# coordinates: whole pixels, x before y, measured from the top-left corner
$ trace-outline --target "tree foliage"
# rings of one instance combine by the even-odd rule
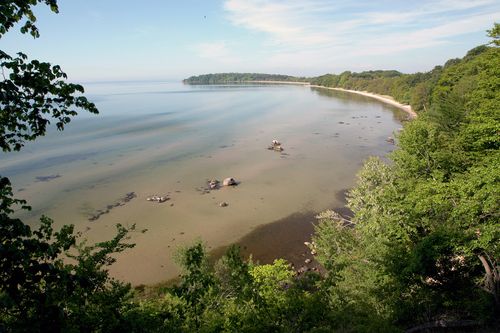
[[[131,292],[130,286],[109,276],[108,268],[116,260],[114,255],[131,247],[127,234],[135,229],[117,225],[117,235],[111,240],[93,245],[82,243],[70,224],[55,232],[51,218],[41,216],[38,228],[31,228],[13,215],[16,208],[29,209],[25,201],[14,198],[10,181],[0,176],[0,331],[11,332],[364,332],[396,332],[415,325],[413,332],[438,325],[495,325],[500,312],[500,117],[500,56],[498,47],[498,23],[489,32],[493,47],[483,45],[473,49],[462,59],[453,59],[427,73],[405,74],[394,71],[347,72],[308,79],[311,83],[388,94],[403,102],[409,102],[421,115],[407,125],[398,137],[397,147],[387,163],[378,158],[370,158],[359,172],[356,186],[348,193],[348,205],[355,215],[350,220],[332,211],[320,212],[311,248],[322,265],[322,272],[297,273],[283,258],[264,265],[242,258],[239,248],[232,245],[216,263],[210,263],[204,244],[198,242],[180,250],[177,258],[182,270],[179,282],[170,287],[159,288],[157,295],[145,298]],[[0,83],[0,144],[5,151],[22,149],[24,143],[45,134],[51,120],[60,131],[80,109],[97,114],[96,106],[82,96],[83,87],[65,82],[66,76],[59,66],[28,59],[23,53],[13,57],[0,51],[3,79]],[[53,12],[59,11],[55,0],[13,0],[0,3],[0,37],[22,20],[21,32],[39,36],[32,7],[40,3],[49,5]],[[192,77],[187,83],[216,83],[260,80],[303,81],[307,79],[278,75],[226,73]]]
[[[39,31],[35,24],[36,20],[36,17],[33,12],[32,7],[39,3],[43,3],[50,7],[50,10],[55,13],[58,13],[58,9],[57,0],[5,0],[0,6],[0,38],[17,23],[25,19],[24,24],[20,27],[21,34],[29,33],[35,38],[39,37]]]
[[[359,173],[357,185],[349,192],[348,203],[354,214],[350,229],[335,215],[328,216],[317,228],[315,239],[320,259],[328,269],[329,279],[334,287],[327,291],[337,300],[361,293],[363,297],[350,299],[358,308],[369,307],[375,313],[400,327],[407,327],[419,324],[428,328],[437,321],[447,323],[482,323],[495,320],[500,312],[500,202],[499,136],[500,130],[500,87],[499,82],[500,54],[498,48],[483,45],[469,51],[464,58],[448,61],[445,66],[423,75],[424,81],[415,80],[419,87],[427,86],[425,110],[417,119],[407,124],[398,137],[398,148],[390,155],[390,165],[378,159],[369,159]],[[404,76],[398,76],[389,80],[400,80]],[[336,296],[340,288],[343,296]],[[359,281],[355,276],[364,276]],[[409,83],[410,75],[404,79]]]
[[[488,36],[492,38],[492,41],[489,43],[496,46],[500,46],[500,24],[495,22],[493,28],[487,31],[488,32]]]
[[[20,150],[25,141],[32,140],[45,134],[51,118],[56,119],[57,130],[63,130],[65,124],[69,123],[72,116],[77,115],[77,110],[86,110],[92,113],[98,113],[98,109],[81,94],[85,91],[81,85],[64,82],[67,76],[59,66],[37,60],[29,60],[25,54],[19,53],[14,57],[0,50],[0,63],[3,79],[0,83],[0,146],[3,151]],[[58,12],[57,0],[8,0],[0,3],[0,38],[6,33],[17,23],[25,19],[20,29],[21,33],[29,33],[35,38],[39,37],[39,31],[35,24],[36,20],[32,7],[39,3],[45,3],[54,12]]]
[[[0,105],[1,109],[0,118],[0,147],[5,151],[20,150],[25,141],[33,140],[39,136],[43,136],[52,117],[56,122],[57,130],[63,130],[65,124],[69,123],[72,116],[77,116],[77,109],[86,110],[92,113],[98,113],[95,105],[79,94],[84,92],[83,86],[65,82],[66,75],[59,66],[36,60],[28,61],[26,54],[20,53],[14,58],[0,51],[0,66],[5,77],[0,83]]]
[[[134,229],[118,225],[116,235],[112,240],[89,246],[78,243],[78,237],[72,225],[67,225],[57,231],[52,228],[53,221],[45,216],[41,216],[38,228],[32,228],[13,215],[16,209],[30,209],[26,201],[14,198],[10,180],[0,176],[0,331],[43,332],[78,331],[110,331],[120,327],[123,317],[119,311],[130,297],[130,285],[111,279],[106,268],[116,260],[112,255],[133,246],[126,242],[128,232]],[[20,150],[25,142],[44,135],[51,120],[55,120],[56,127],[60,130],[81,110],[97,113],[96,106],[81,95],[84,91],[82,86],[65,82],[66,75],[59,66],[36,60],[29,61],[26,55],[20,53],[13,57],[0,50],[0,65],[3,78],[0,82],[0,146],[3,151]],[[0,38],[19,22],[24,20],[20,30],[37,38],[40,34],[35,24],[36,18],[31,8],[39,3],[47,4],[54,13],[58,11],[57,2],[53,0],[14,0],[0,3]]]

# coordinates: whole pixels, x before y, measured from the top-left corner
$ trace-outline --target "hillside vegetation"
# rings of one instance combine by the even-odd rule
[[[278,259],[272,264],[262,265],[241,257],[238,247],[232,246],[216,263],[210,263],[202,242],[180,250],[177,259],[183,271],[177,284],[166,287],[136,287],[109,277],[108,268],[115,261],[114,254],[134,246],[127,243],[127,234],[135,229],[118,226],[114,239],[93,245],[82,243],[70,225],[54,232],[51,219],[43,216],[38,229],[34,230],[14,215],[15,210],[28,208],[25,201],[15,199],[9,179],[0,177],[0,332],[383,332],[418,331],[437,326],[458,327],[462,330],[498,331],[500,314],[500,74],[499,24],[490,31],[494,46],[481,46],[471,51],[462,59],[456,59],[428,73],[409,75],[386,71],[322,76],[313,82],[353,89],[363,89],[409,99],[421,112],[417,119],[407,123],[397,139],[397,148],[386,161],[370,158],[359,172],[356,185],[348,194],[348,205],[355,215],[350,221],[332,211],[321,212],[310,247],[325,270],[321,274],[313,271],[297,274],[285,260]],[[60,67],[35,60],[29,61],[23,53],[13,58],[0,50],[0,65],[6,74],[0,85],[0,137],[3,151],[20,150],[25,142],[44,134],[47,121],[57,119],[60,130],[76,113],[74,107],[97,113],[96,107],[81,96],[84,87],[66,84]],[[38,37],[31,1],[9,1],[0,6],[0,37],[25,16],[28,21],[20,30]],[[55,13],[58,9],[56,1],[45,1]]]

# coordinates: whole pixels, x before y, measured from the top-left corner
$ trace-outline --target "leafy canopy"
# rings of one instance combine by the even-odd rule
[[[63,130],[65,125],[70,122],[72,117],[77,115],[77,110],[84,110],[97,114],[98,110],[95,105],[82,96],[84,89],[81,85],[65,82],[67,76],[58,65],[54,65],[36,60],[28,60],[28,56],[22,53],[12,56],[0,50],[0,66],[3,79],[0,83],[0,146],[3,151],[20,150],[25,142],[44,135],[51,120],[55,119],[57,130]],[[18,22],[26,18],[26,20],[20,29],[22,33],[29,33],[35,38],[39,37],[39,32],[35,24],[36,18],[31,8],[38,3],[44,3],[50,7],[53,12],[58,12],[57,2],[53,0],[26,0],[18,1],[3,1],[0,5],[0,38]]]

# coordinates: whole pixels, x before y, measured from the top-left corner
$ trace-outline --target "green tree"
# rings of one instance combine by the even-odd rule
[[[223,257],[215,264],[215,275],[218,282],[220,293],[224,295],[227,298],[232,298],[244,301],[251,299],[252,295],[253,283],[253,279],[250,273],[250,265],[242,259],[239,246],[235,245],[231,245],[228,249]]]
[[[397,138],[398,148],[390,156],[390,163],[385,163],[379,159],[369,159],[359,173],[356,186],[348,193],[348,205],[355,215],[348,223],[331,212],[321,213],[321,223],[317,226],[314,238],[318,257],[328,271],[322,286],[332,312],[338,315],[337,320],[352,328],[357,324],[349,322],[341,314],[348,308],[352,319],[363,313],[377,314],[370,323],[364,323],[358,330],[364,329],[378,320],[405,328],[413,326],[432,327],[436,320],[453,325],[492,322],[500,312],[499,302],[500,278],[500,202],[499,138],[500,124],[500,83],[499,79],[500,53],[497,47],[480,46],[469,51],[463,59],[454,59],[428,73],[388,79],[413,89],[413,104],[424,103],[418,119],[406,124]],[[347,79],[344,81],[371,88],[371,84]],[[362,79],[377,82],[369,74]]]
[[[33,140],[37,137],[45,134],[50,120],[55,119],[58,130],[63,130],[65,124],[69,123],[72,116],[77,115],[77,109],[98,113],[96,106],[79,94],[84,92],[83,86],[76,84],[68,83],[63,80],[68,78],[58,65],[54,65],[36,60],[29,61],[25,54],[19,52],[15,58],[0,50],[0,66],[2,71],[3,79],[0,83],[0,147],[5,151],[20,150],[26,140]],[[38,3],[46,3],[54,13],[58,13],[57,0],[30,0],[12,1],[8,0],[0,3],[0,39],[6,33],[18,22],[25,20],[20,29],[22,33],[29,33],[35,38],[39,37],[39,32],[35,24],[36,18],[31,8]]]
[[[497,46],[500,46],[500,24],[495,22],[493,28],[487,31],[489,37],[493,38],[493,39],[490,44]]]
[[[107,269],[115,260],[111,255],[134,246],[126,242],[128,232],[133,229],[118,225],[117,235],[111,240],[90,246],[77,245],[78,238],[72,225],[67,225],[57,232],[52,229],[53,220],[42,215],[39,227],[34,230],[13,215],[15,208],[30,209],[25,200],[14,199],[10,180],[0,176],[0,331],[52,332],[67,331],[111,331],[122,325],[121,308],[129,297],[130,286],[110,278]],[[0,146],[3,151],[20,150],[26,141],[32,140],[45,134],[51,121],[55,121],[56,128],[60,130],[81,110],[97,113],[95,105],[79,94],[84,92],[83,86],[65,82],[66,75],[59,66],[36,60],[29,61],[26,55],[19,52],[15,58],[0,50],[0,63],[3,79],[0,83]],[[36,39],[40,33],[35,25],[36,18],[32,10],[33,6],[43,2],[56,14],[58,9],[56,0],[10,0],[0,3],[0,39],[17,23],[24,20],[20,29],[22,33],[29,33]],[[68,257],[73,259],[72,263],[66,262]]]

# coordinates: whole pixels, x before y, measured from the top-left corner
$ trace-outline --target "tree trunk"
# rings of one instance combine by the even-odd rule
[[[485,270],[485,276],[484,287],[486,291],[492,294],[494,298],[497,311],[500,309],[500,268],[491,261],[487,255],[482,254],[477,256],[482,264]]]

